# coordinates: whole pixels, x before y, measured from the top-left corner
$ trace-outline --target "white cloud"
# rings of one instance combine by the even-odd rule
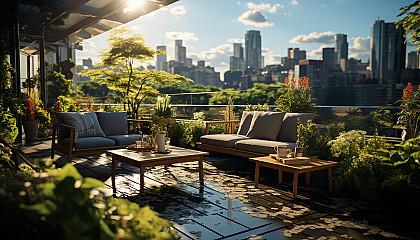
[[[367,37],[358,37],[354,38],[353,43],[353,45],[349,47],[349,57],[354,58],[368,58],[370,53],[370,38],[369,36]]]
[[[240,5],[240,1],[237,1],[237,5]]]
[[[280,64],[281,62],[281,58],[283,57],[279,54],[271,54],[266,56],[265,57],[265,64],[267,65]]]
[[[246,41],[244,39],[234,38],[229,38],[227,41],[227,42],[232,43],[243,43]]]
[[[175,7],[174,7],[170,9],[170,13],[176,15],[182,15],[186,14],[186,10],[184,6],[177,6]]]
[[[299,4],[297,0],[292,0],[291,5],[298,5]]]
[[[265,11],[267,11],[271,13],[275,13],[276,12],[278,8],[281,8],[285,6],[278,3],[272,5],[269,3],[265,4],[265,3],[256,4],[252,2],[248,2],[247,5],[248,8],[251,9],[255,9]]]
[[[329,46],[323,45],[319,47],[319,48],[312,51],[306,54],[309,55],[307,56],[315,57],[319,59],[322,57],[322,49],[327,47]]]
[[[323,43],[325,44],[334,42],[334,39],[335,33],[331,31],[326,32],[321,33],[313,32],[307,35],[301,35],[297,36],[290,40],[289,39],[289,43],[299,44],[300,43]]]
[[[230,65],[225,62],[220,62],[220,65],[223,66],[230,67],[228,66]]]
[[[267,17],[260,11],[255,9],[256,10],[249,10],[245,12],[240,16],[238,17],[238,21],[239,21],[246,25],[249,25],[257,27],[267,27],[275,25],[273,24],[275,23],[270,23],[267,21]]]
[[[321,7],[328,7],[328,5],[326,4],[321,4]]]
[[[200,40],[194,35],[196,34],[189,32],[166,32],[165,35],[166,38],[173,39],[181,39],[187,41],[196,41]]]
[[[284,12],[283,15],[286,16],[291,16],[293,14],[286,12]]]

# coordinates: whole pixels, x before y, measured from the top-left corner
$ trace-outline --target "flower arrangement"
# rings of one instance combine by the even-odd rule
[[[309,80],[306,76],[298,79],[297,84],[294,78],[290,79],[288,78],[285,79],[286,88],[286,92],[277,99],[275,103],[278,107],[276,110],[280,111],[300,113],[305,113],[314,112],[314,103],[313,105],[312,100],[310,93],[311,87],[309,87]]]
[[[26,119],[30,121],[36,120],[35,119],[35,106],[34,102],[30,99],[27,99],[26,102]]]
[[[171,108],[172,107],[170,103],[171,97],[167,95],[163,96],[164,97],[159,96],[157,99],[155,110],[155,114],[156,116],[169,117],[172,115]]]
[[[399,114],[398,122],[405,126],[407,133],[406,138],[413,138],[419,136],[420,132],[420,87],[415,91],[411,83],[408,83],[406,88],[404,90],[402,100],[398,101],[402,103],[399,105],[403,108]]]
[[[172,113],[170,101],[171,97],[167,95],[163,97],[158,97],[156,104],[155,111],[154,115],[152,116],[153,124],[153,130],[154,134],[162,134],[160,133],[166,134],[171,126],[175,121],[175,120],[171,118]]]

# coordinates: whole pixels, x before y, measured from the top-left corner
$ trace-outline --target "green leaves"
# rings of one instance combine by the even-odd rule
[[[420,48],[420,13],[419,15],[420,9],[420,1],[415,1],[415,2],[400,9],[402,11],[396,16],[399,17],[405,16],[404,17],[396,22],[396,27],[404,29],[405,31],[404,37],[409,36],[409,40],[411,40],[412,44],[417,44],[418,46],[417,50],[418,49]]]

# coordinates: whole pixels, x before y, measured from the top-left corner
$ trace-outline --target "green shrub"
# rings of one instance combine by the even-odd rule
[[[59,102],[59,111],[62,112],[76,112],[80,111],[80,109],[78,105],[76,103],[73,98],[67,97],[63,95],[57,97],[57,102]]]
[[[338,157],[342,159],[351,159],[358,156],[361,152],[361,150],[365,147],[366,143],[364,135],[367,133],[365,131],[357,130],[351,130],[351,131],[340,133],[337,138],[327,143],[330,147],[334,157]]]
[[[0,112],[0,135],[3,139],[9,143],[13,143],[18,135],[18,129],[16,126],[16,119],[10,113],[6,112]]]
[[[2,207],[0,211],[0,223],[2,227],[2,236],[18,237],[22,239],[157,239],[176,239],[175,232],[168,221],[158,217],[158,214],[147,207],[140,208],[138,204],[122,199],[112,198],[104,199],[102,193],[95,188],[105,187],[101,181],[91,178],[83,178],[71,164],[67,164],[61,169],[49,169],[43,173],[29,173],[23,174],[17,171],[12,178],[8,172],[4,172],[0,177],[0,203]]]

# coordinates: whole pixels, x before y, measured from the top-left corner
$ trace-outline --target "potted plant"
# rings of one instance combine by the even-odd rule
[[[305,77],[298,79],[297,84],[293,77],[290,81],[289,78],[285,79],[286,88],[286,92],[278,98],[274,103],[278,106],[275,110],[293,113],[309,113],[314,112],[314,103],[313,105],[312,100],[310,93],[311,87],[309,87],[309,79]]]
[[[23,122],[22,122],[26,137],[26,140],[30,141],[35,140],[37,139],[38,129],[38,128],[40,124],[40,120],[35,118],[35,106],[34,102],[30,99],[27,99],[25,103],[25,114],[22,116]]]
[[[153,124],[153,134],[155,137],[155,144],[157,152],[166,152],[165,145],[165,137],[170,127],[175,121],[172,117],[172,113],[170,101],[170,96],[166,95],[166,96],[157,98],[156,106],[154,115],[152,116]]]

